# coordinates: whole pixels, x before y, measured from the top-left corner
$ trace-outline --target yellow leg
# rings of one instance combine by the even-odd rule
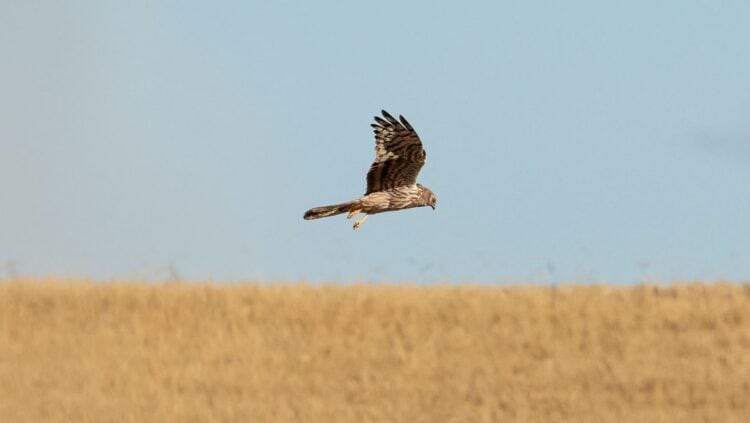
[[[354,210],[350,211],[347,217],[347,219],[351,219],[357,215],[362,211],[360,210]]]
[[[357,230],[366,219],[369,215],[365,214],[362,218],[354,222],[353,229],[356,230]]]

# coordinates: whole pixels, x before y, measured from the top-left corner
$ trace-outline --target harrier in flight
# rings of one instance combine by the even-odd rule
[[[353,228],[357,230],[369,215],[385,212],[430,205],[435,210],[436,198],[432,191],[416,182],[417,177],[426,160],[426,155],[419,137],[413,128],[403,116],[399,116],[400,121],[383,110],[383,118],[376,116],[373,124],[375,139],[375,159],[367,174],[367,189],[363,197],[341,204],[313,208],[304,213],[304,219],[309,220],[332,216],[348,212],[348,220],[364,212],[364,217],[355,221]]]

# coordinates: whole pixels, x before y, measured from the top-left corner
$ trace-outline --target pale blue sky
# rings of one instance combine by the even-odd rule
[[[13,1],[0,4],[0,275],[167,279],[175,274],[188,279],[326,281],[631,282],[726,278],[746,281],[750,275],[750,3],[744,1],[437,2],[33,2]],[[364,191],[365,174],[374,154],[370,121],[382,108],[407,117],[421,135],[429,156],[419,180],[438,195],[438,207],[372,216],[356,234],[344,217],[305,222],[301,215],[310,207],[353,199]]]

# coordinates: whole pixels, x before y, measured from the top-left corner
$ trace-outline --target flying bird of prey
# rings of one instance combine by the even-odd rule
[[[304,213],[305,221],[347,213],[348,220],[363,212],[363,217],[355,222],[353,227],[356,231],[369,215],[385,212],[430,205],[435,210],[436,198],[432,191],[416,182],[417,177],[426,160],[426,154],[419,137],[407,120],[401,115],[398,120],[382,109],[383,118],[376,116],[373,124],[375,139],[375,159],[367,174],[367,188],[363,197],[344,203],[313,208]]]

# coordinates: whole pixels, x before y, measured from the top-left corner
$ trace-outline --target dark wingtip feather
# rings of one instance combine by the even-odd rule
[[[410,124],[404,117],[403,115],[399,115],[399,118],[401,122],[408,130],[413,131],[413,127]]]
[[[381,110],[382,113],[385,118],[392,124],[398,124],[398,121],[391,115],[386,111],[385,110]]]

